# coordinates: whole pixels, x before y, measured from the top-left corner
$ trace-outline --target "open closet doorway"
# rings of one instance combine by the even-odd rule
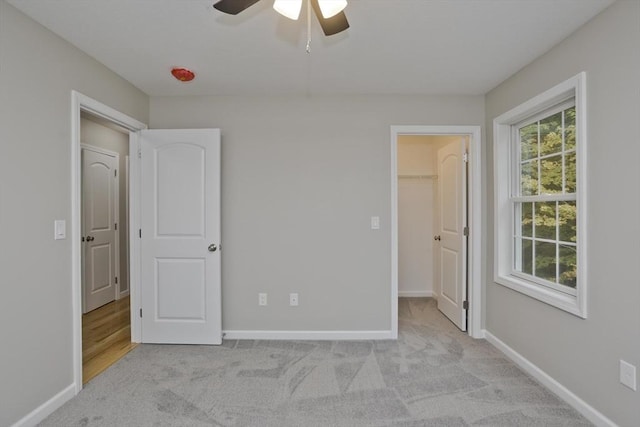
[[[129,131],[110,121],[83,111],[80,120],[81,158],[81,201],[82,315],[82,349],[83,383],[88,382],[136,346],[131,342],[129,251],[129,224],[128,181]]]
[[[467,330],[466,311],[463,307],[467,292],[467,249],[463,231],[467,225],[466,163],[464,156],[468,149],[469,135],[399,135],[398,140],[398,172],[399,296],[414,297],[437,297],[438,309],[463,331]]]
[[[394,126],[391,133],[392,165],[392,280],[395,297],[393,303],[397,304],[397,297],[434,297],[437,301],[438,309],[460,329],[477,338],[481,338],[481,268],[480,257],[481,217],[480,128],[473,126]]]

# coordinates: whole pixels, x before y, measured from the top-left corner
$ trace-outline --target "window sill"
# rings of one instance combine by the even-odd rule
[[[587,317],[586,306],[580,302],[579,296],[575,296],[549,288],[543,286],[512,275],[496,275],[493,280],[499,284],[567,312],[584,319]]]

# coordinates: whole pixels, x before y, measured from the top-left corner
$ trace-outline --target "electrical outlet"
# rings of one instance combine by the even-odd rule
[[[260,306],[267,306],[267,293],[259,293],[258,300],[259,307]]]
[[[299,300],[298,293],[290,293],[290,306],[298,306],[299,302]]]
[[[630,363],[620,360],[620,382],[624,385],[630,388],[631,390],[635,391],[637,390],[636,375],[636,367]]]

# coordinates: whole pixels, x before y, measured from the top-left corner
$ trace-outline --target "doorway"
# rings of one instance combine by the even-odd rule
[[[449,208],[450,202],[457,204],[458,198],[449,199],[454,195],[451,191],[442,191],[440,186],[451,184],[446,173],[442,169],[449,170],[450,162],[452,148],[455,155],[461,142],[467,150],[468,136],[446,135],[398,135],[398,213],[399,245],[399,297],[426,297],[447,296],[447,289],[442,290],[441,263],[443,216],[447,219],[448,214],[443,215],[441,210]],[[466,209],[460,206],[460,220],[466,223]]]
[[[391,126],[392,247],[392,317],[396,323],[392,326],[397,333],[397,296],[433,296],[438,300],[440,308],[459,328],[467,330],[472,337],[481,338],[481,233],[481,187],[480,126]],[[404,219],[407,206],[413,204],[415,209],[422,209],[422,213],[412,212],[408,215],[418,227],[408,231],[406,225],[399,226],[399,202],[405,206]],[[405,253],[413,247],[424,261],[421,265],[415,260],[399,259],[401,232],[404,239],[402,248]],[[411,193],[420,195],[416,200],[410,200]],[[400,275],[402,275],[402,287],[400,288]],[[450,187],[443,191],[442,185]]]
[[[72,90],[71,173],[72,206],[71,225],[73,333],[73,369],[75,393],[79,393],[83,388],[82,351],[82,186],[81,125],[83,112],[104,120],[110,125],[117,125],[129,133],[129,177],[127,186],[129,206],[125,213],[128,217],[130,231],[127,246],[129,253],[129,298],[130,343],[142,342],[143,298],[141,277],[145,276],[145,342],[165,343],[220,344],[222,339],[221,324],[220,189],[220,129],[147,130],[146,125],[109,107]],[[150,336],[151,326],[156,326],[164,338]],[[168,333],[179,330],[180,342]],[[189,242],[176,245],[172,245],[178,237]],[[161,271],[156,275],[154,267],[157,263]],[[186,206],[188,214],[177,209]]]
[[[131,341],[130,300],[128,250],[128,174],[129,130],[107,120],[81,111],[81,181],[82,277],[82,339],[83,383],[88,382],[136,346]]]
[[[83,356],[92,355],[95,349],[83,354],[83,346],[94,338],[83,338],[83,275],[85,271],[83,264],[87,233],[83,229],[83,213],[82,144],[85,140],[87,128],[92,126],[96,123],[107,129],[121,133],[128,146],[118,160],[125,161],[117,166],[124,179],[122,190],[125,196],[120,214],[128,219],[117,231],[126,233],[124,238],[119,239],[121,257],[114,256],[115,270],[112,275],[119,278],[113,296],[113,301],[88,313],[92,318],[87,320],[102,334],[108,334],[103,340],[121,342],[113,348],[122,355],[129,350],[125,348],[139,341],[139,321],[130,307],[137,307],[139,276],[139,242],[130,236],[127,240],[128,229],[136,230],[139,225],[138,217],[136,213],[139,208],[137,203],[139,182],[137,162],[127,162],[127,159],[138,153],[137,131],[146,129],[146,125],[107,106],[72,90],[72,133],[71,138],[72,206],[71,229],[72,265],[73,333],[73,370],[75,390],[76,394],[80,392],[90,373],[83,374]],[[106,149],[94,148],[94,151],[102,151],[108,154],[110,147]],[[128,332],[129,338],[122,338]],[[99,364],[105,362],[100,357]],[[108,333],[113,328],[114,334]]]

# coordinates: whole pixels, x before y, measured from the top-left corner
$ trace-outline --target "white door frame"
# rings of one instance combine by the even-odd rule
[[[117,152],[106,149],[81,142],[81,150],[88,150],[114,157],[116,165],[116,170],[119,170],[119,153]],[[115,277],[120,277],[120,242],[119,231],[115,230],[114,244],[115,250],[114,269]],[[119,203],[120,199],[119,188],[119,183],[115,183],[114,194],[114,220],[116,224],[120,224],[120,208]],[[84,275],[84,271],[83,272],[81,284],[82,284],[83,309],[83,313],[86,308],[86,295],[85,290]],[[115,292],[114,299],[117,300],[121,298],[120,291],[120,285],[122,282],[122,278],[115,283]],[[82,230],[83,220],[81,215],[81,236],[86,234],[84,228]],[[84,269],[84,261],[83,263],[83,269]],[[118,177],[118,182],[120,178]]]
[[[83,111],[107,120],[130,131],[129,144],[129,153],[130,159],[138,159],[137,155],[139,148],[136,132],[148,126],[136,120],[76,91],[71,91],[71,222],[70,233],[72,254],[71,279],[72,288],[73,362],[73,373],[76,395],[82,390],[82,306],[81,209],[81,112]],[[133,238],[134,232],[129,239],[129,253],[131,273],[129,282],[131,307],[139,307],[140,283],[140,247],[139,240]],[[139,194],[140,170],[138,161],[130,161],[130,169],[129,194],[131,198],[129,208],[129,219],[130,229],[134,230],[140,226],[139,211]],[[131,336],[132,342],[140,342],[140,322],[138,317],[133,314],[138,311],[131,308]]]
[[[398,189],[397,140],[399,135],[458,135],[470,137],[469,148],[468,201],[469,223],[468,260],[468,298],[469,302],[468,321],[468,334],[474,338],[484,338],[481,322],[482,308],[482,267],[481,263],[482,245],[482,202],[481,126],[391,126],[391,246],[391,298],[392,332],[393,338],[397,338],[398,332]]]

